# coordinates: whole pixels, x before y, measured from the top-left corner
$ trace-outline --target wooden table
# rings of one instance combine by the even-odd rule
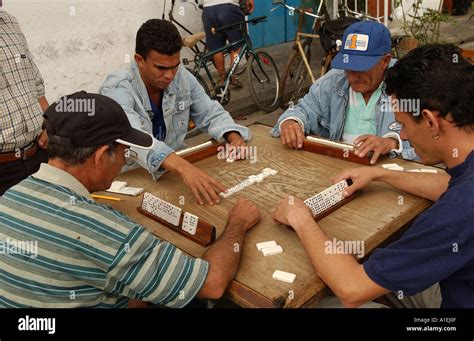
[[[197,162],[197,166],[217,178],[225,185],[230,187],[243,180],[252,174],[257,174],[265,167],[276,169],[279,173],[253,185],[213,206],[201,206],[196,203],[191,192],[177,175],[170,173],[164,175],[158,182],[154,182],[145,170],[137,169],[120,175],[119,180],[127,181],[130,186],[139,187],[176,205],[184,198],[183,211],[188,211],[215,225],[218,237],[225,226],[228,212],[240,195],[256,203],[262,215],[262,220],[246,235],[240,267],[235,279],[229,287],[226,294],[233,302],[245,307],[291,307],[314,306],[324,294],[326,286],[316,274],[295,232],[274,222],[271,217],[271,211],[286,194],[305,199],[332,185],[330,178],[345,168],[360,166],[353,163],[317,154],[289,149],[281,145],[279,139],[270,137],[270,127],[253,124],[250,128],[253,136],[250,146],[257,146],[257,162],[252,164],[248,160],[228,163],[213,156]],[[429,201],[393,189],[382,183],[374,183],[362,192],[360,196],[320,221],[319,225],[329,236],[344,240],[364,240],[366,254],[382,243],[429,206]],[[196,257],[201,257],[206,249],[197,244],[140,214],[135,208],[140,205],[142,195],[137,197],[121,196],[124,200],[120,202],[102,201],[125,213],[134,220],[147,227],[159,237],[171,242],[184,251]],[[265,257],[256,248],[255,243],[274,240],[285,250],[281,254]],[[293,285],[271,279],[275,269],[296,273],[296,279]],[[378,163],[397,163],[406,169],[420,168],[419,164],[398,160],[385,160]]]

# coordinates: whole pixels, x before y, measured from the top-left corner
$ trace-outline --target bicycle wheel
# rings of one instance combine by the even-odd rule
[[[278,72],[276,65],[271,56],[266,51],[260,51],[250,54],[247,65],[247,72],[250,92],[255,102],[260,109],[266,112],[270,112],[276,109],[279,104],[279,92],[280,84]]]
[[[309,73],[299,51],[300,50],[294,50],[290,55],[285,71],[280,93],[281,101],[280,108],[287,109],[291,103],[296,104],[300,98],[304,97],[312,83]],[[304,49],[308,63],[310,63],[311,53],[310,45],[306,45]]]

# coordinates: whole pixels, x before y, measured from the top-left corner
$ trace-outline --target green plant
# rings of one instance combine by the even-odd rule
[[[411,36],[416,39],[419,45],[439,42],[440,38],[440,26],[442,22],[450,22],[451,20],[447,15],[442,13],[443,1],[440,1],[439,8],[437,9],[422,8],[422,0],[414,0],[412,7],[412,14],[406,14],[405,10],[403,7],[403,1],[396,2],[402,7],[403,18],[402,27],[405,34]],[[408,20],[407,16],[412,18]]]

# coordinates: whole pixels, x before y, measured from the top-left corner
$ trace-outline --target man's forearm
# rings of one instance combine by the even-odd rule
[[[162,164],[162,168],[163,168],[174,173],[176,173],[181,174],[184,169],[191,164],[183,158],[174,153],[170,153],[164,160]]]
[[[208,261],[210,266],[205,286],[207,286],[206,290],[200,293],[199,297],[206,297],[213,296],[220,297],[235,276],[238,268],[242,251],[245,234],[244,230],[236,223],[229,223],[221,236],[205,253],[202,258]],[[206,293],[210,291],[214,293],[210,295]]]
[[[350,275],[360,266],[351,255],[331,253],[327,252],[326,242],[333,243],[329,239],[316,223],[312,217],[305,217],[292,225],[303,245],[317,274],[334,292],[339,297],[343,297],[349,283],[348,278],[354,277]]]
[[[447,189],[450,176],[445,174],[420,173],[416,173],[393,171],[381,169],[377,169],[377,174],[374,180],[384,182],[396,188],[409,193],[415,195],[434,201],[436,201]]]
[[[336,246],[328,249],[328,243],[333,243],[319,227],[312,217],[307,216],[292,224],[300,239],[318,276],[326,283],[346,307],[356,307],[370,300],[380,296],[389,291],[379,286],[370,279],[365,272],[363,266],[358,263],[351,254],[342,254],[334,251]]]

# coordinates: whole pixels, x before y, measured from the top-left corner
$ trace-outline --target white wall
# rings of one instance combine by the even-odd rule
[[[3,0],[3,8],[18,19],[36,63],[44,78],[47,98],[51,102],[66,94],[81,90],[96,92],[108,73],[114,70],[128,67],[129,61],[133,59],[136,32],[142,23],[151,18],[162,18],[164,0],[109,0]],[[195,11],[192,5],[178,0],[174,16],[193,31],[202,30],[201,11]],[[170,7],[170,0],[167,0],[166,13]],[[190,54],[184,50],[183,56]]]

